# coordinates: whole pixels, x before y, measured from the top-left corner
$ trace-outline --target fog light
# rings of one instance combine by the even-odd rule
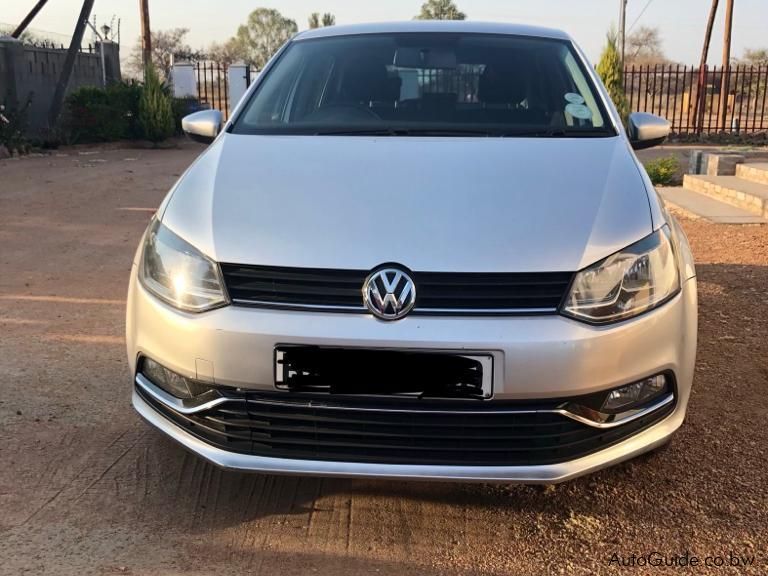
[[[212,389],[211,387],[189,379],[182,376],[164,367],[150,358],[144,358],[141,365],[141,373],[157,386],[175,397],[182,399],[189,399],[202,394]]]
[[[638,382],[636,382],[610,392],[603,404],[602,409],[603,412],[616,412],[633,408],[643,404],[649,400],[661,395],[668,390],[667,380],[665,375],[657,375]]]

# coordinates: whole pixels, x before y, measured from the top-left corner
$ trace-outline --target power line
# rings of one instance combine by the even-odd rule
[[[655,0],[648,0],[648,1],[643,9],[630,26],[627,32],[628,33],[630,32],[639,21],[650,6],[653,2]]]
[[[72,35],[64,33],[47,30],[40,29],[32,27],[25,29],[31,34],[36,35],[53,36],[57,36],[62,39],[71,39]],[[0,29],[6,29],[10,31],[14,29],[16,25],[10,23],[4,22],[0,22]]]

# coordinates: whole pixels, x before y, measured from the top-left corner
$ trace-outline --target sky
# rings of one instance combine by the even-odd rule
[[[311,12],[330,12],[336,15],[337,24],[411,19],[418,13],[422,0],[238,0],[149,0],[151,27],[157,29],[184,27],[189,29],[188,42],[194,49],[203,49],[214,41],[224,41],[235,33],[238,25],[245,21],[250,11],[257,7],[275,8],[296,21],[300,30],[307,28],[307,18]],[[608,28],[618,20],[619,0],[456,0],[457,5],[473,20],[518,22],[566,29],[584,49],[591,60],[597,62]],[[649,0],[628,0],[627,25],[659,27],[667,58],[690,65],[698,62],[710,4],[710,0]],[[768,0],[735,0],[732,55],[739,58],[746,48],[768,47]],[[122,52],[124,57],[140,33],[139,0],[96,0],[93,12],[99,25],[115,18],[121,19]],[[50,0],[32,24],[31,29],[70,35],[81,6],[81,0]],[[0,24],[17,24],[34,4],[36,0],[1,0]],[[724,8],[726,2],[722,1],[710,51],[710,64],[719,64],[722,55]]]

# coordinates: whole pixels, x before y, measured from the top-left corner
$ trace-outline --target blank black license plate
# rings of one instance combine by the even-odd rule
[[[452,352],[410,351],[379,349],[359,349],[284,345],[275,348],[275,387],[285,391],[353,395],[381,395],[386,396],[405,395],[429,398],[466,398],[487,399],[492,396],[493,356],[489,354],[461,354]]]

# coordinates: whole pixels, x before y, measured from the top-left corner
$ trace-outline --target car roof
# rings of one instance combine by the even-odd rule
[[[295,36],[294,41],[350,35],[389,33],[438,32],[455,33],[469,33],[510,35],[549,38],[565,40],[572,40],[568,34],[560,30],[519,24],[467,21],[412,20],[412,21],[345,25],[323,27],[304,31]]]

